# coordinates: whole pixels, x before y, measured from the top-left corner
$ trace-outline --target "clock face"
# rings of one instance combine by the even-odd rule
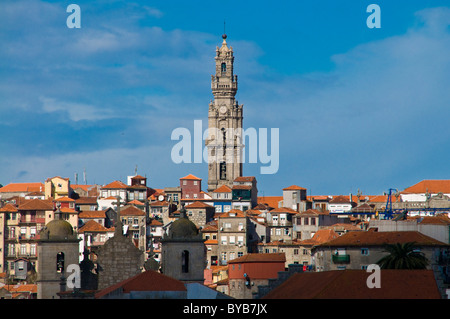
[[[225,113],[226,113],[227,109],[225,106],[221,106],[219,110],[221,114],[222,112],[222,114]]]

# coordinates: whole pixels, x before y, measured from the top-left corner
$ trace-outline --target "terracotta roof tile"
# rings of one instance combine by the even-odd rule
[[[298,273],[293,275],[283,283],[263,297],[263,299],[442,299],[432,270],[381,270],[382,283],[380,288],[372,289],[368,288],[367,283],[368,273],[364,270],[339,270],[335,271],[313,272]]]
[[[234,179],[234,182],[251,182],[255,180],[255,177],[253,176],[240,176],[242,177],[238,177]]]
[[[120,210],[120,215],[123,216],[145,216],[145,212],[141,210],[134,206],[129,206],[125,208]]]
[[[283,201],[283,196],[265,196],[261,197],[258,197],[257,199],[257,203],[260,204],[264,204],[269,206],[273,208],[278,208],[279,206],[279,202],[282,201]]]
[[[230,193],[232,191],[231,188],[226,185],[223,185],[213,191],[215,193]]]
[[[114,181],[102,187],[101,189],[125,189],[129,187],[124,183],[120,181]]]
[[[201,201],[194,201],[194,202],[190,204],[185,206],[185,208],[214,208],[214,206],[209,205]]]
[[[282,189],[285,190],[305,190],[307,189],[296,185],[292,185],[290,186]]]
[[[9,203],[5,204],[1,209],[0,207],[0,212],[18,212],[18,211],[17,207]]]
[[[195,176],[191,174],[188,175],[184,177],[180,178],[180,180],[202,180],[202,179]]]
[[[425,193],[427,192],[433,194],[440,193],[449,194],[450,192],[450,180],[422,180],[422,181],[412,186],[407,188],[404,191],[400,192],[404,194],[413,193]]]
[[[10,183],[0,188],[0,193],[11,192],[39,192],[43,190],[44,188],[44,184],[42,183]]]
[[[237,263],[251,263],[255,262],[259,263],[264,262],[285,262],[286,258],[285,253],[248,253],[238,258],[228,261],[228,264]]]
[[[146,271],[132,277],[107,288],[103,289],[96,293],[95,298],[100,298],[116,290],[117,289],[122,288],[124,293],[128,293],[132,291],[186,291],[186,288],[183,282],[151,270]]]
[[[79,227],[79,231],[80,233],[89,232],[112,232],[112,229],[110,229],[106,228],[97,222],[93,220],[88,220],[80,229]]]
[[[318,246],[334,247],[351,246],[377,246],[387,244],[399,243],[414,242],[419,246],[445,246],[446,244],[416,231],[397,231],[381,232],[368,230],[370,231],[350,231],[342,235],[335,239]]]
[[[51,200],[31,199],[20,205],[18,209],[21,210],[53,210],[53,204]]]
[[[78,216],[78,217],[82,219],[93,218],[106,218],[106,211],[104,210],[100,210],[98,211],[81,211]]]

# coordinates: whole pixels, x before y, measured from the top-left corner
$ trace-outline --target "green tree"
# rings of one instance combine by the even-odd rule
[[[418,251],[415,242],[406,242],[408,243],[385,244],[385,251],[389,253],[389,254],[380,259],[377,263],[381,269],[426,269],[428,264],[428,260],[422,252]]]

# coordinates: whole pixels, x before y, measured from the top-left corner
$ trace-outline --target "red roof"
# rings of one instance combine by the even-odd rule
[[[6,205],[1,208],[0,207],[0,212],[18,212],[18,209],[13,205],[9,203],[6,204]]]
[[[214,208],[214,206],[209,205],[201,201],[194,201],[194,202],[184,207],[187,208]]]
[[[82,219],[85,218],[104,218],[106,217],[105,210],[102,210],[98,211],[81,211],[78,217]]]
[[[242,177],[238,177],[233,180],[236,182],[251,182],[255,180],[255,177],[253,176],[240,176]]]
[[[424,180],[412,186],[407,188],[404,191],[400,192],[404,194],[413,193],[425,193],[436,194],[441,192],[442,193],[449,194],[450,192],[450,180]]]
[[[299,186],[295,185],[292,185],[290,186],[282,189],[285,190],[306,190],[306,188],[303,188]]]
[[[252,263],[273,262],[283,262],[283,264],[286,260],[285,253],[247,253],[249,254],[245,254],[241,257],[228,261],[228,264],[237,263]]]
[[[102,189],[121,189],[128,188],[128,186],[124,183],[120,181],[114,181],[102,187]]]
[[[263,299],[441,299],[441,295],[437,286],[433,271],[431,270],[381,270],[380,274],[381,282],[381,288],[368,288],[367,283],[369,273],[364,270],[339,270],[335,271],[313,272],[296,273],[280,285],[263,297]]]
[[[10,183],[0,188],[0,193],[9,192],[39,192],[43,190],[44,188],[44,184],[42,183]]]
[[[125,208],[120,210],[120,215],[123,216],[141,216],[145,215],[145,212],[141,210],[134,206],[129,206]]]
[[[20,205],[18,209],[21,210],[53,210],[53,206],[52,201],[48,200],[35,199],[31,199]]]
[[[232,191],[231,188],[226,185],[223,185],[213,191],[215,193],[230,193]]]
[[[351,231],[344,234],[333,240],[320,245],[319,246],[333,247],[352,246],[378,246],[388,244],[415,242],[419,246],[445,246],[446,244],[423,234],[417,231],[385,231],[381,232],[371,230],[367,231]]]
[[[188,175],[182,178],[179,179],[181,180],[185,180],[183,179],[190,180],[201,180],[201,178],[199,178],[191,174]]]
[[[186,288],[183,282],[180,281],[160,273],[150,270],[148,270],[116,284],[106,288],[96,293],[95,298],[101,298],[106,295],[122,287],[123,293],[128,293],[134,291],[186,291]]]
[[[79,230],[80,233],[89,232],[105,232],[112,231],[112,229],[110,229],[106,228],[97,222],[93,220],[90,220],[84,224]]]

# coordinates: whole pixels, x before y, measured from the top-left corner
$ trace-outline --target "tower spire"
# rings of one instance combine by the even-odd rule
[[[209,138],[205,141],[208,151],[208,191],[212,191],[223,185],[227,185],[231,187],[235,178],[242,175],[242,151],[243,147],[241,138],[243,117],[243,106],[238,104],[235,97],[238,85],[237,77],[234,73],[234,61],[233,48],[227,46],[227,38],[224,20],[224,30],[222,46],[216,48],[215,67],[215,75],[211,75],[211,86],[214,99],[210,104],[208,118]]]

